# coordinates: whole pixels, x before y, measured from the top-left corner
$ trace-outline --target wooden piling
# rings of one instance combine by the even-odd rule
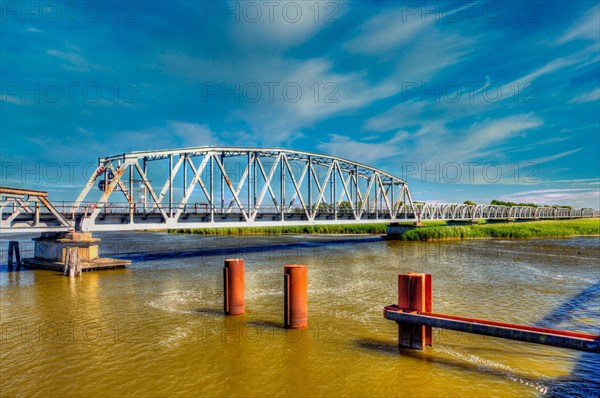
[[[13,258],[15,258],[17,267],[21,267],[22,263],[21,262],[20,250],[18,241],[9,241],[8,252],[8,265],[11,269],[13,265]]]
[[[81,264],[79,260],[79,252],[77,247],[73,247],[71,248],[66,248],[65,258],[65,262],[64,275],[77,276],[81,274]]]

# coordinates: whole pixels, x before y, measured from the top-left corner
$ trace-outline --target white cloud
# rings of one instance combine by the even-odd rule
[[[363,23],[359,28],[360,34],[348,42],[345,46],[350,52],[365,54],[377,54],[385,52],[399,45],[411,42],[413,38],[427,27],[426,22],[414,17],[409,20],[405,18],[405,14],[403,9],[387,10]]]
[[[582,183],[590,185],[595,185],[600,184],[600,179],[596,178],[592,178],[594,179],[575,179],[557,180],[549,181],[547,182],[556,183]]]
[[[600,198],[600,191],[596,189],[544,189],[538,190],[515,193],[501,197],[501,200],[523,203],[532,203],[550,205],[571,205],[575,207],[587,207],[593,202],[597,208],[600,203],[598,201]]]
[[[416,162],[426,164],[430,167],[451,163],[462,164],[466,162],[472,162],[485,160],[485,164],[494,163],[494,159],[499,160],[498,147],[509,139],[523,134],[527,131],[543,125],[543,120],[532,114],[522,114],[496,119],[488,119],[482,122],[475,123],[466,129],[460,130],[449,130],[443,125],[433,122],[423,125],[416,134],[410,134],[405,131],[397,131],[389,139],[378,142],[370,142],[336,134],[330,135],[329,140],[318,145],[319,149],[329,153],[342,155],[351,158],[362,159],[366,162],[379,161],[395,156],[405,162]],[[510,165],[496,164],[502,171],[502,175],[509,176],[493,183],[514,184],[519,182],[514,180]],[[482,178],[471,182],[475,184],[487,184],[491,182]],[[569,154],[569,152],[554,156],[558,158]],[[544,162],[551,159],[539,159]]]
[[[444,18],[452,18],[455,14],[460,13],[470,6],[466,5],[450,12],[442,12],[438,14],[424,16],[424,13],[429,14],[429,11],[425,9],[413,10],[407,13],[407,8],[403,6],[395,9],[387,9],[363,23],[359,28],[359,35],[347,42],[344,47],[353,53],[357,53],[369,55],[380,54],[384,54],[402,45],[414,43],[416,39],[423,42],[423,33],[428,29],[437,21]],[[426,8],[425,4],[421,7]]]
[[[597,5],[589,9],[582,17],[575,21],[565,33],[557,40],[557,44],[562,44],[577,39],[591,40],[596,41],[600,40],[600,5]]]
[[[545,156],[534,159],[530,161],[529,162],[538,164],[550,162],[578,152],[584,148],[576,148],[578,149],[570,150],[566,151],[552,155]]]
[[[569,101],[569,103],[584,103],[596,101],[600,100],[600,88],[595,89],[589,92],[583,93],[576,96]]]
[[[66,62],[64,69],[66,70],[78,72],[88,72],[92,70],[99,70],[104,68],[86,60],[84,56],[77,52],[66,52],[59,50],[53,49],[47,51],[48,55],[54,56],[59,58]]]
[[[332,26],[341,18],[345,11],[345,5],[340,2],[317,3],[313,2],[246,2],[236,0],[223,3],[223,7],[233,11],[236,7],[239,18],[239,22],[231,24],[225,22],[227,31],[236,45],[242,44],[246,50],[253,48],[259,50],[264,54],[266,50],[280,50],[298,46],[312,38],[320,31]],[[226,17],[232,19],[232,14]]]
[[[214,145],[220,145],[221,142],[215,133],[211,131],[207,125],[178,121],[169,121],[166,129],[172,132],[181,142],[185,147],[192,147]]]
[[[376,143],[372,142],[356,141],[349,138],[349,137],[336,134],[329,135],[329,141],[325,142],[320,142],[316,147],[321,151],[328,154],[341,156],[351,159],[356,159],[368,164],[398,155],[401,151],[399,148],[400,144],[407,136],[406,132],[399,131],[390,138],[386,140]]]
[[[27,101],[24,101],[20,98],[19,97],[3,93],[0,97],[0,101],[3,102],[16,105],[28,105]]]
[[[496,119],[488,119],[482,122],[476,122],[466,129],[447,130],[435,124],[424,125],[423,130],[415,139],[413,147],[407,151],[406,156],[411,156],[411,159],[420,161],[453,162],[466,162],[484,159],[488,162],[498,157],[498,146],[510,139],[522,134],[529,130],[543,125],[542,119],[530,113],[510,116]]]

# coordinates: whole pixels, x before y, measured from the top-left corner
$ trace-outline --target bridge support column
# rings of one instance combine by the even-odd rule
[[[386,235],[382,236],[385,240],[391,240],[400,239],[403,234],[408,231],[412,230],[416,228],[424,227],[421,222],[417,222],[410,224],[405,224],[395,223],[389,224],[386,228]]]
[[[446,223],[447,226],[462,226],[475,225],[479,223],[478,220],[448,220]]]
[[[486,224],[493,224],[510,223],[514,223],[515,221],[515,220],[511,218],[510,219],[506,218],[508,219],[486,219]]]
[[[98,255],[98,244],[101,239],[93,238],[91,232],[69,232],[63,233],[47,232],[42,234],[41,237],[33,239],[35,242],[35,251],[34,258],[23,259],[24,265],[30,268],[47,269],[59,271],[64,273],[69,259],[69,251],[77,250],[77,258],[79,259],[81,271],[92,271],[97,270],[122,268],[131,263],[129,260],[124,260],[108,258],[100,258]]]
[[[244,259],[225,259],[223,273],[224,281],[224,311],[226,315],[237,315],[244,314],[245,310],[244,295]]]
[[[304,328],[308,326],[307,317],[307,265],[302,265],[291,264],[284,266],[284,326],[287,328]]]

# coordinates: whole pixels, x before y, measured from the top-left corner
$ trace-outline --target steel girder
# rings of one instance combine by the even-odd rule
[[[93,187],[104,177],[104,191],[91,212],[82,219],[80,227],[84,230],[106,229],[99,226],[106,223],[106,212],[110,211],[109,200],[120,191],[129,207],[128,217],[119,221],[120,229],[181,228],[192,228],[223,221],[262,225],[263,215],[270,214],[270,221],[302,225],[327,220],[336,221],[395,220],[412,218],[416,212],[406,181],[373,167],[338,157],[314,153],[275,148],[199,147],[174,150],[126,153],[99,159],[99,166],[73,204],[71,212],[82,211],[82,205]],[[139,182],[146,192],[143,203],[134,196],[134,181]],[[169,174],[161,187],[152,183],[155,176]],[[205,215],[200,219],[196,216],[199,203]],[[150,170],[153,163],[160,164],[157,170]],[[153,222],[144,221],[155,215]],[[190,206],[195,206],[191,215]]]
[[[419,220],[467,220],[490,219],[505,220],[514,219],[550,219],[569,218],[598,217],[600,214],[599,210],[587,209],[574,209],[554,207],[549,207],[487,205],[475,205],[444,203],[416,203]]]
[[[73,228],[73,223],[65,218],[65,216],[58,211],[47,198],[47,192],[34,190],[29,190],[16,188],[0,187],[0,213],[1,217],[0,226],[0,230],[5,231],[25,230],[28,232],[45,231],[49,228],[56,231],[67,231]]]

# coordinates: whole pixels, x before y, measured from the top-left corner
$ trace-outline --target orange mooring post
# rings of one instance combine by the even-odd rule
[[[398,309],[405,312],[432,312],[432,281],[431,274],[413,273],[407,274],[398,274]],[[404,348],[423,349],[425,345],[432,346],[432,327],[398,322],[399,331],[399,346]]]
[[[287,328],[303,328],[308,326],[307,315],[307,265],[288,264],[290,265],[284,265],[284,326]]]
[[[226,315],[235,315],[244,314],[245,310],[244,297],[244,259],[226,259],[224,262],[223,276],[224,280],[224,311]]]

